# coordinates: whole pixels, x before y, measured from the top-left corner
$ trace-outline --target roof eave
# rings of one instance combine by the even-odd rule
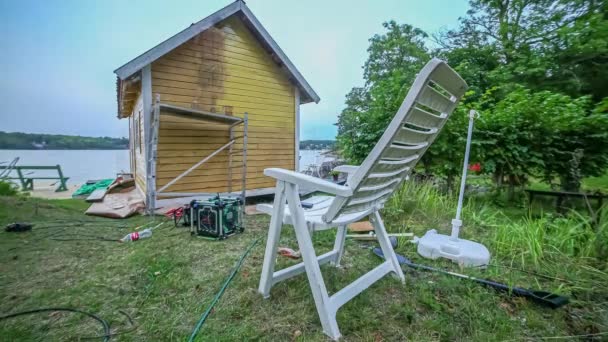
[[[297,84],[302,91],[305,99],[307,98],[311,100],[306,102],[302,101],[302,103],[314,102],[317,103],[321,100],[318,95],[309,84],[297,69],[275,41],[245,4],[242,4],[241,10],[254,28],[262,37],[266,43],[270,45],[271,48],[295,79]]]
[[[145,66],[149,64],[186,42],[194,36],[236,13],[241,9],[240,1],[236,1],[194,24],[191,25],[177,34],[155,46],[139,56],[120,67],[113,72],[123,80],[140,70]]]
[[[236,1],[183,30],[177,34],[154,47],[127,63],[115,70],[114,73],[123,81],[140,70],[144,67],[186,42],[198,34],[233,15],[241,12],[258,35],[266,43],[292,76],[294,82],[301,92],[301,104],[312,102],[318,103],[321,99],[309,84],[258,20],[243,1]]]

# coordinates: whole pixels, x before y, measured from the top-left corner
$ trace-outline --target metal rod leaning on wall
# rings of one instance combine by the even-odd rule
[[[242,212],[245,213],[246,193],[246,189],[247,167],[247,153],[248,131],[248,113],[246,112],[244,113],[243,140],[243,158],[242,163],[243,161],[242,176],[242,199],[243,203],[242,208]]]
[[[159,189],[158,190],[157,192],[161,192],[176,182],[207,161],[219,153],[233,144],[234,144],[234,141],[232,140],[215,151],[211,154],[195,164],[187,170],[169,182]]]

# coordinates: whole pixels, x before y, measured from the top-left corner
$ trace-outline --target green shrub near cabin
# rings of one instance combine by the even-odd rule
[[[14,196],[18,194],[18,190],[15,184],[14,184],[10,182],[0,180],[0,196]]]

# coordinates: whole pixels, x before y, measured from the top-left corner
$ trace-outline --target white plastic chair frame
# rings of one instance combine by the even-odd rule
[[[388,237],[386,230],[379,212],[385,202],[411,171],[435,138],[467,89],[466,82],[444,62],[438,59],[431,59],[419,73],[397,113],[374,148],[360,166],[343,166],[336,169],[349,174],[347,185],[343,186],[296,172],[275,168],[265,169],[264,174],[277,180],[273,206],[259,205],[257,209],[271,214],[267,243],[259,287],[259,291],[265,298],[269,297],[271,287],[281,281],[306,272],[324,333],[336,341],[341,336],[336,319],[337,310],[358,294],[392,271],[401,282],[406,281]],[[331,296],[328,294],[319,266],[329,262],[338,268],[343,253],[347,224],[358,221],[366,217],[370,218],[386,261]],[[302,254],[303,262],[278,271],[274,270],[280,232],[283,224],[290,224],[294,226],[298,244]],[[316,255],[311,238],[312,231],[336,227],[337,231],[333,250],[320,256]],[[300,186],[331,194],[336,197],[317,196],[307,200],[315,204],[312,209],[302,209],[298,190]]]

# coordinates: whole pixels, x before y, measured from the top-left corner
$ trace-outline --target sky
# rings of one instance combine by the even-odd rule
[[[116,88],[114,70],[176,33],[232,2],[228,0],[138,0],[134,1],[94,0],[50,0],[46,1],[4,0],[0,5],[0,131],[122,137],[128,135],[128,121],[117,119]],[[383,31],[381,24],[391,19],[420,28],[431,34],[443,29],[457,27],[459,17],[464,16],[468,7],[466,0],[304,0],[248,0],[248,6],[321,98],[318,104],[301,105],[301,139],[331,139],[335,138],[337,116],[343,108],[345,95],[352,87],[363,85],[362,67],[367,57],[368,38]]]

